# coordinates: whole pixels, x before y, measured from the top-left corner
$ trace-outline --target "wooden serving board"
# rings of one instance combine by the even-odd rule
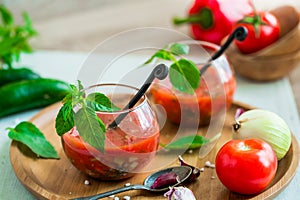
[[[138,184],[142,184],[144,179],[149,174],[145,173],[136,175],[132,178],[120,181],[105,182],[92,179],[81,173],[73,166],[65,156],[61,144],[60,137],[56,134],[54,126],[55,118],[61,105],[58,103],[45,108],[30,120],[43,132],[48,140],[54,145],[60,156],[59,160],[46,159],[38,158],[26,147],[20,143],[13,141],[10,148],[10,158],[13,169],[20,182],[35,196],[39,199],[67,199],[91,195],[124,186],[125,183]],[[294,135],[292,139],[292,144],[286,156],[279,163],[277,172],[274,180],[266,190],[259,194],[251,196],[245,196],[233,193],[226,189],[221,183],[217,177],[215,169],[207,168],[201,174],[197,181],[187,185],[194,193],[197,199],[216,200],[225,199],[271,199],[286,187],[293,177],[297,169],[299,158],[299,147]],[[188,152],[181,156],[188,162],[200,168],[204,167],[206,161],[214,162],[215,156],[219,148],[227,141],[231,139],[231,125],[234,120],[234,113],[237,108],[251,109],[251,106],[235,102],[227,113],[224,127],[221,136],[212,151],[205,157],[200,160],[198,151],[194,150],[192,153]],[[143,191],[130,191],[116,195],[121,199],[125,196],[129,196],[133,199],[139,200],[146,199],[165,199],[162,194],[155,194]],[[168,130],[162,130],[161,137],[163,140],[170,136],[175,125],[167,124]],[[84,184],[85,179],[90,181],[89,185]],[[172,165],[177,165],[179,164],[175,161]]]

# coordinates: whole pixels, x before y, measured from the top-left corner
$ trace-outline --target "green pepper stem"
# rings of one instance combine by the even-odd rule
[[[176,17],[173,19],[173,23],[176,25],[179,25],[187,23],[194,24],[198,24],[205,29],[206,29],[210,28],[213,24],[213,18],[211,10],[208,8],[202,8],[198,13],[193,15],[189,15],[188,17],[184,18],[180,18]]]
[[[186,23],[198,23],[202,21],[201,17],[197,16],[192,16],[192,15],[190,16],[185,18],[181,18],[175,17],[173,20],[174,24],[178,25]]]

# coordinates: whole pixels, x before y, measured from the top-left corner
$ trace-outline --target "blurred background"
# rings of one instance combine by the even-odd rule
[[[188,26],[174,26],[171,19],[176,16],[184,16],[187,12],[190,6],[193,4],[194,0],[98,0],[29,0],[0,0],[13,12],[16,17],[16,21],[21,21],[21,15],[22,11],[27,11],[32,19],[34,27],[38,30],[40,36],[32,40],[34,47],[39,49],[89,51],[93,48],[100,42],[106,39],[110,36],[129,29],[147,27],[159,27],[170,28],[188,34]],[[293,5],[300,11],[300,0],[254,0],[257,9],[269,10],[280,5]]]
[[[14,14],[17,22],[22,20],[21,15],[22,11],[27,11],[32,19],[34,27],[39,31],[39,36],[32,39],[32,44],[35,49],[89,52],[98,44],[113,35],[130,29],[148,27],[161,27],[173,29],[189,35],[189,29],[188,25],[178,26],[175,27],[172,22],[172,18],[176,16],[185,16],[189,8],[195,0],[152,0],[154,1],[145,0],[74,0],[0,0],[0,2],[5,4]],[[253,0],[257,9],[268,10],[281,5],[292,5],[300,11],[300,0]],[[300,95],[295,91],[300,91],[300,69],[298,66],[289,76],[296,100],[299,112],[300,108]]]

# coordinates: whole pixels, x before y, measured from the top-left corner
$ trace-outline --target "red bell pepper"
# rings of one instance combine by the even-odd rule
[[[241,19],[246,15],[253,13],[253,9],[252,5],[251,0],[196,0],[192,6],[189,10],[187,18],[174,18],[174,22],[176,25],[180,24],[187,23],[191,24],[191,32],[194,39],[198,40],[202,40],[214,43],[219,45],[224,37],[231,33],[233,29],[234,24]]]

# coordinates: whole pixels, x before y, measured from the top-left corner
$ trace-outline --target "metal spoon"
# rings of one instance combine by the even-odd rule
[[[131,190],[146,190],[152,192],[163,192],[169,190],[169,186],[170,187],[176,186],[181,184],[189,178],[192,173],[192,168],[187,166],[175,166],[177,167],[172,167],[165,169],[161,170],[150,175],[144,180],[144,184],[142,185],[131,185],[116,189],[99,194],[94,195],[86,197],[75,198],[70,200],[96,200],[101,198],[108,197],[115,194]],[[176,178],[177,182],[176,184],[164,185],[163,187],[157,188],[152,188],[153,185],[156,179],[162,175],[170,172],[176,174],[178,178]]]

